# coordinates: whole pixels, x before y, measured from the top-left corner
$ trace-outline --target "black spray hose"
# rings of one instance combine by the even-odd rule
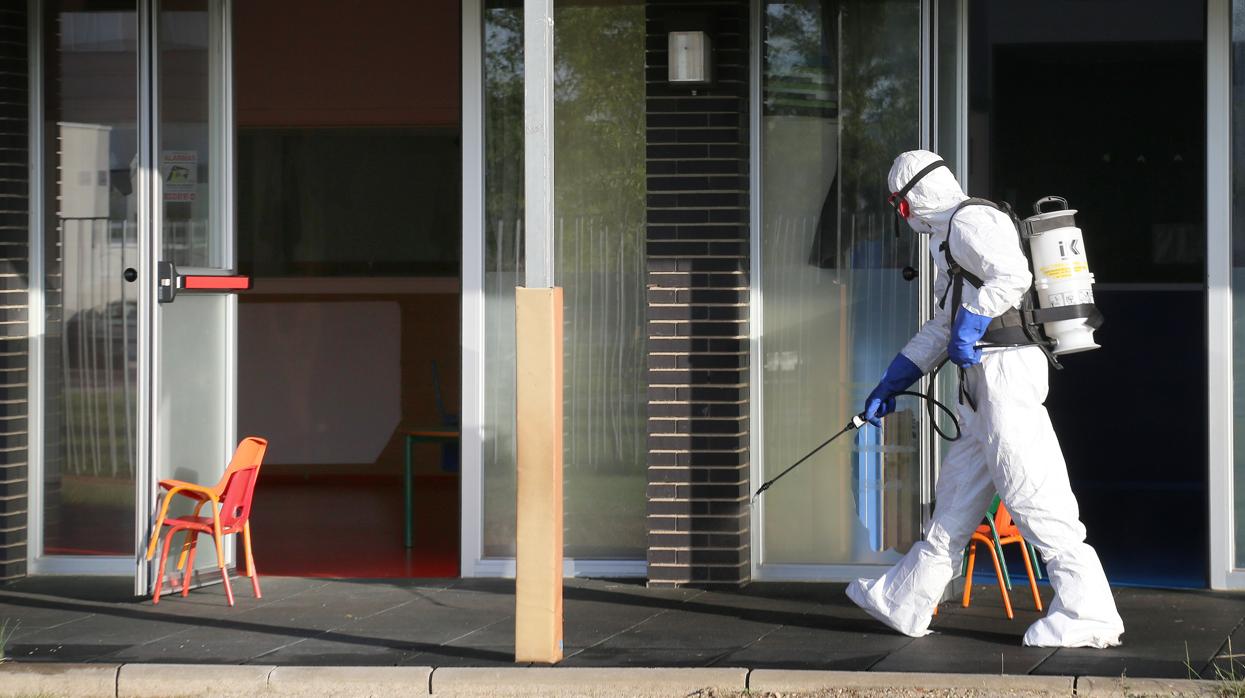
[[[938,371],[945,364],[945,360],[931,375],[930,388],[928,394],[912,391],[899,391],[895,396],[912,396],[926,401],[927,411],[932,427],[937,434],[947,441],[957,441],[961,435],[959,424],[953,411],[944,404],[933,397],[935,389],[935,381]],[[754,504],[758,497],[780,479],[807,460],[823,448],[847,432],[856,430],[868,423],[864,418],[863,412],[854,417],[839,431],[773,478],[765,482],[754,494],[751,500]],[[949,417],[955,428],[955,436],[950,436],[938,426],[935,408],[939,409]]]

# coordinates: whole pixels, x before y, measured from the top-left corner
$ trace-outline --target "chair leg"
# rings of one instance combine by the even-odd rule
[[[243,544],[248,574],[251,578],[254,594],[257,599],[262,598],[257,570],[256,570],[252,552],[251,535],[248,521],[243,526]]]
[[[185,567],[189,549],[192,545],[191,541],[194,534],[190,529],[186,529],[182,541],[175,569],[180,571]],[[177,579],[175,575],[170,575],[169,579],[170,583],[170,593],[174,593],[182,591],[176,584]]]
[[[178,529],[171,527],[165,538],[159,563],[156,572],[156,577],[153,595],[153,605],[158,604],[171,541]]]
[[[227,603],[231,607],[235,606],[235,602],[229,578],[227,567],[222,563],[220,567],[223,583],[226,594]]]
[[[972,577],[975,561],[977,541],[972,539],[969,544],[969,549],[967,557],[967,563],[965,579],[965,587],[962,600],[962,606],[967,609],[970,605],[972,586]]]
[[[216,549],[218,552],[217,562],[221,573],[227,600],[229,606],[233,607],[235,603],[229,578],[226,560],[223,554],[223,543],[220,536],[214,533],[213,536]]]
[[[995,570],[1007,617],[1014,620],[1014,614],[1005,582],[1001,565],[1000,567],[999,557],[993,546],[988,546],[992,557]]]
[[[1009,570],[1004,555],[1002,543],[997,536],[994,539],[994,549],[1001,568],[1006,587],[1011,592],[1012,586]]]
[[[1030,543],[1026,541],[1025,543],[1025,547],[1031,559],[1035,574],[1037,579],[1043,579],[1043,574],[1035,547]]]
[[[1041,611],[1043,610],[1041,599],[1036,583],[1033,567],[1029,558],[1026,552],[1026,541],[1020,540],[1021,554],[1025,564],[1031,590],[1035,604],[1036,610]]]
[[[196,531],[191,542],[186,565],[182,587],[182,597],[188,596],[189,586],[193,579],[194,563],[197,551],[198,534]]]

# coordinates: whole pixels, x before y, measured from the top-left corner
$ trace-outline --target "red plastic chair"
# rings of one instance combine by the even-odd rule
[[[229,606],[235,606],[234,599],[225,563],[223,539],[225,535],[241,533],[247,570],[256,598],[262,598],[252,553],[249,519],[255,485],[268,443],[266,439],[251,436],[242,440],[221,480],[212,488],[176,480],[161,480],[158,485],[167,490],[150,538],[146,559],[152,560],[162,526],[168,527],[160,560],[153,596],[153,605],[159,602],[165,567],[172,538],[179,531],[186,532],[176,569],[185,569],[181,590],[182,597],[188,595],[199,533],[212,534]],[[193,515],[173,518],[166,517],[174,495],[187,497],[197,502]],[[211,503],[211,517],[199,516],[204,505]]]

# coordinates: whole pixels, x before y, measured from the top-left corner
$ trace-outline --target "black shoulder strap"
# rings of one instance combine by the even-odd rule
[[[984,284],[980,278],[964,269],[955,260],[951,253],[950,246],[951,228],[954,224],[955,216],[965,207],[975,205],[983,205],[1002,210],[998,205],[991,201],[980,198],[969,198],[959,204],[953,212],[949,221],[947,239],[941,243],[939,249],[943,252],[950,276],[950,283],[946,291],[951,294],[953,321],[962,296],[962,284],[966,280],[976,288],[980,288]],[[939,307],[945,307],[947,300],[945,291],[943,298],[939,302]]]

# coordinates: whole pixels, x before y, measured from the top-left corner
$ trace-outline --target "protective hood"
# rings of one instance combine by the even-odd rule
[[[908,223],[917,233],[946,235],[951,217],[957,205],[968,198],[962,189],[949,168],[941,167],[932,171],[918,181],[905,197],[909,204],[910,212]],[[937,154],[924,150],[914,150],[903,153],[896,158],[888,175],[889,192],[898,192],[918,173],[928,165],[941,159]]]

